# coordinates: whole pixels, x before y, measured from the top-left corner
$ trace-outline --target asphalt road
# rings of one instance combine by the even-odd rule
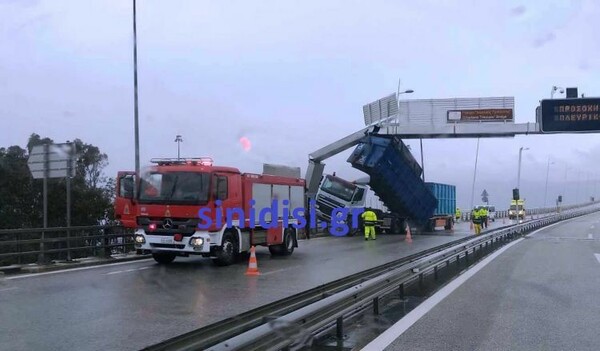
[[[600,345],[600,215],[596,213],[544,229],[509,248],[446,297],[396,339],[385,350],[599,350]]]
[[[136,350],[197,328],[343,277],[456,239],[469,234],[468,223],[459,224],[453,234],[443,232],[433,235],[414,236],[411,244],[403,241],[404,235],[379,235],[376,241],[364,241],[362,237],[320,238],[300,242],[300,247],[289,257],[271,257],[266,248],[257,248],[258,266],[262,276],[252,277],[244,275],[247,265],[247,261],[228,267],[215,267],[210,260],[201,258],[179,258],[170,266],[160,266],[152,260],[147,260],[55,273],[28,276],[0,278],[0,350]]]

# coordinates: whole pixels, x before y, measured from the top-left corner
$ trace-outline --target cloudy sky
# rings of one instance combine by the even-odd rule
[[[175,134],[183,135],[182,152],[184,156],[212,155],[218,164],[238,166],[242,171],[261,172],[263,162],[300,166],[305,171],[309,153],[363,127],[362,105],[394,92],[400,76],[403,88],[416,90],[406,98],[432,98],[502,96],[515,96],[516,122],[534,122],[539,99],[549,98],[552,85],[577,87],[588,96],[600,95],[598,80],[600,69],[600,4],[595,1],[377,1],[224,1],[138,0],[139,105],[142,166],[153,157],[176,157]],[[0,0],[0,146],[25,145],[29,135],[34,132],[60,142],[77,138],[99,146],[109,157],[108,176],[134,167],[132,24],[132,2],[124,0],[53,1]],[[491,202],[504,209],[516,184],[518,148],[522,146],[531,148],[523,154],[522,193],[531,208],[543,205],[548,157],[555,163],[550,166],[548,204],[561,192],[570,203],[600,192],[600,138],[597,134],[573,135],[564,134],[481,140],[475,203],[484,187],[491,195]],[[426,180],[457,184],[459,206],[470,205],[476,140],[424,140]],[[346,162],[350,150],[326,161],[326,170],[351,179],[362,176]],[[252,147],[245,152],[240,137],[249,138]],[[407,142],[418,151],[418,141]]]

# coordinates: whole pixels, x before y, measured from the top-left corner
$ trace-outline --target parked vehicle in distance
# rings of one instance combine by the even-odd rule
[[[525,204],[524,200],[511,200],[511,204],[508,211],[508,215],[509,219],[517,219],[517,217],[520,219],[524,219],[526,215]]]

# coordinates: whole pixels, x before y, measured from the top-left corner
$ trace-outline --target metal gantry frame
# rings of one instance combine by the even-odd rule
[[[313,199],[317,192],[321,178],[323,174],[325,165],[323,161],[358,144],[362,138],[371,134],[396,136],[402,139],[484,138],[511,137],[518,135],[541,134],[540,124],[536,123],[523,123],[519,124],[511,123],[486,122],[476,123],[449,123],[441,128],[437,127],[434,131],[426,126],[416,126],[399,130],[399,123],[393,123],[401,117],[395,114],[363,128],[309,154],[308,166],[305,177],[307,186],[307,195],[309,199]]]

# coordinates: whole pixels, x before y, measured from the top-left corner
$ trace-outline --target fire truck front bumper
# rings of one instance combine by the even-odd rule
[[[160,235],[154,235],[148,234],[143,230],[137,230],[134,235],[135,248],[139,250],[157,252],[168,252],[179,253],[184,255],[195,254],[203,254],[205,255],[210,253],[211,238],[208,232],[202,232],[198,231],[191,236],[177,237],[177,235],[170,236]]]

